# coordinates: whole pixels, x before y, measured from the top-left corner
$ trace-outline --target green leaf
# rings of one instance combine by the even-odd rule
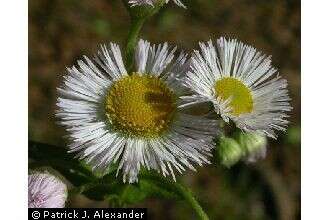
[[[84,195],[90,199],[99,201],[103,201],[104,200],[111,195],[117,195],[117,188],[115,184],[110,184],[112,183],[106,184],[102,184],[92,183],[92,186],[87,189],[83,192]]]
[[[141,189],[148,193],[148,195],[152,196],[181,200],[182,198],[175,185],[178,183],[173,182],[169,179],[162,176],[156,172],[154,171],[142,170],[140,171],[140,175],[139,184]]]
[[[51,145],[39,143],[37,142],[29,141],[29,150],[28,148],[29,157],[32,161],[29,165],[29,169],[34,169],[40,167],[49,166],[55,169],[61,173],[65,177],[74,185],[77,186],[93,181],[95,178],[92,172],[82,163],[76,159],[63,148],[58,147]]]
[[[141,179],[139,182],[139,185],[142,191],[144,191],[148,196],[155,197],[170,199],[181,200],[181,197],[177,195],[177,193],[172,190],[169,190],[164,188],[158,183],[153,182],[145,179]]]
[[[147,193],[138,186],[140,185],[128,184],[127,184],[123,190],[120,196],[120,199],[126,204],[134,204],[142,201],[147,197]]]
[[[133,184],[123,184],[121,177],[116,178],[116,165],[111,166],[107,175],[99,178],[94,176],[92,172],[83,164],[79,161],[75,159],[72,155],[67,153],[65,149],[46,144],[29,141],[29,157],[34,161],[29,164],[30,168],[36,168],[42,166],[50,166],[60,172],[66,178],[76,186],[76,188],[70,190],[70,194],[75,193],[82,193],[91,199],[98,200],[107,200],[111,203],[120,206],[137,203],[149,196],[154,196],[169,197],[177,199],[184,199],[196,212],[199,218],[207,220],[207,216],[195,198],[190,190],[177,182],[173,182],[157,173],[152,171],[141,170],[139,183]]]

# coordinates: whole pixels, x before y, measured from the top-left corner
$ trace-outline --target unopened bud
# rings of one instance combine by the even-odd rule
[[[141,6],[145,6],[145,7],[149,6],[150,7],[155,7],[153,6],[162,3],[167,3],[170,1],[168,0],[124,0],[124,2],[128,2],[129,3],[131,7]],[[180,1],[182,0],[173,0],[177,5],[181,7],[186,8],[186,6]]]
[[[235,164],[244,156],[244,152],[241,148],[237,141],[231,138],[223,137],[219,140],[217,147],[218,155],[222,164],[227,167],[230,167]]]
[[[137,0],[139,1],[133,0],[129,0],[131,1],[124,1],[128,10],[132,18],[136,19],[147,18],[158,12],[160,8],[164,5],[166,1],[164,0],[160,0],[156,1],[152,0],[145,1]]]
[[[241,132],[238,136],[238,142],[242,148],[245,152],[245,161],[248,163],[253,163],[257,161],[266,157],[267,149],[267,140],[266,136],[258,132],[243,133]]]

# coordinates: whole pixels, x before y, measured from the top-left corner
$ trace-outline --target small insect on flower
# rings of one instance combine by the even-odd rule
[[[128,73],[123,62],[119,46],[112,43],[108,46],[102,46],[93,62],[85,56],[85,61],[78,61],[79,69],[75,67],[69,68],[62,87],[58,89],[60,93],[57,104],[58,108],[57,116],[61,119],[61,123],[66,126],[73,143],[69,147],[72,152],[78,152],[79,158],[92,165],[93,169],[105,173],[111,164],[118,162],[118,171],[123,169],[123,180],[130,183],[138,181],[138,172],[142,166],[148,169],[154,169],[166,176],[170,174],[175,179],[173,168],[181,173],[187,167],[194,170],[193,164],[201,165],[209,162],[206,156],[211,156],[211,150],[214,146],[213,137],[219,133],[218,121],[201,116],[188,115],[183,109],[179,107],[183,90],[182,83],[178,78],[186,71],[189,66],[186,61],[187,56],[183,52],[174,60],[176,48],[170,49],[167,43],[156,46],[146,41],[140,40],[136,49],[135,56],[136,70]]]
[[[67,197],[67,186],[60,180],[56,177],[48,173],[40,173],[36,172],[28,176],[28,208],[64,208]]]
[[[212,102],[217,113],[227,122],[231,120],[241,129],[247,132],[259,131],[268,136],[276,139],[276,135],[275,130],[285,130],[288,123],[286,113],[292,109],[289,103],[290,99],[288,95],[287,85],[287,81],[279,76],[276,69],[271,66],[271,59],[254,48],[233,39],[218,38],[215,48],[211,40],[207,43],[200,43],[200,51],[194,51],[191,63],[191,69],[187,74],[185,85],[195,93],[194,95],[181,97],[188,102],[184,105],[189,105],[204,102]]]
[[[160,0],[129,0],[129,4],[134,7],[135,6],[148,5],[153,6],[155,3],[159,1]],[[179,0],[173,0],[177,5],[181,7],[186,8],[186,6]],[[165,2],[167,3],[171,0],[167,0]]]

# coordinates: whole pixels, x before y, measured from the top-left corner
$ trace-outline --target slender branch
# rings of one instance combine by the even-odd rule
[[[139,36],[140,30],[141,30],[143,25],[146,20],[146,18],[139,18],[135,19],[132,19],[131,25],[128,36],[126,48],[126,59],[128,70],[129,74],[130,73],[133,67],[133,58],[135,49]]]
[[[94,178],[94,174],[78,160],[74,158],[73,154],[69,154],[65,148],[52,145],[38,142],[29,140],[28,145],[28,150],[29,158],[30,158],[36,161],[30,163],[31,167],[37,166],[45,166],[50,165],[58,167],[63,167],[61,168],[69,167],[78,171],[88,178]]]
[[[207,215],[204,211],[203,209],[195,198],[190,190],[186,187],[177,183],[174,184],[177,189],[183,197],[195,211],[198,216],[201,220],[207,220],[209,219]]]
[[[264,179],[266,183],[270,188],[272,191],[273,196],[277,210],[278,214],[278,218],[281,220],[287,220],[294,219],[294,215],[295,211],[294,203],[292,200],[292,195],[284,181],[277,171],[268,164],[267,163],[263,163],[263,165],[256,166],[255,169]]]
[[[88,183],[77,187],[75,187],[69,190],[69,194],[72,195],[78,194],[82,194],[86,191],[90,189],[95,186],[95,184],[93,181],[92,183]]]
[[[155,183],[160,185],[161,187],[165,187],[170,189],[180,196],[183,199],[193,208],[200,220],[209,220],[208,216],[207,215],[201,206],[195,198],[193,194],[190,189],[177,182],[175,182],[171,181],[157,173],[145,172],[147,173],[141,173],[140,177],[146,179],[150,180]]]
[[[126,51],[126,62],[128,70],[130,74],[133,68],[133,59],[135,49],[139,36],[141,30],[146,20],[151,17],[159,11],[165,3],[167,1],[163,0],[160,0],[157,2],[152,6],[136,6],[132,7],[128,2],[127,0],[123,0],[123,3],[128,11],[130,15],[131,21],[131,23],[127,40]]]

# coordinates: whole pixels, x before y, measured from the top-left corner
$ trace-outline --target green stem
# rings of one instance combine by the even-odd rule
[[[126,62],[129,74],[131,72],[132,72],[133,67],[134,53],[135,49],[139,36],[139,34],[141,30],[143,25],[147,19],[151,17],[158,12],[165,3],[165,0],[160,0],[157,2],[152,6],[139,6],[131,7],[127,0],[123,0],[123,3],[128,11],[130,15],[131,19],[131,23],[127,40],[126,51]]]
[[[194,210],[199,218],[199,219],[204,220],[209,220],[209,219],[207,215],[203,209],[193,195],[193,194],[190,189],[177,182],[173,182],[165,178],[161,175],[157,173],[153,173],[148,172],[144,173],[141,173],[140,177],[146,179],[150,180],[155,184],[162,188],[164,188],[173,192],[174,192],[187,202]]]
[[[133,58],[135,49],[139,36],[140,31],[146,19],[147,18],[135,18],[137,19],[132,19],[130,30],[128,36],[126,48],[126,59],[128,70],[130,73],[133,67]]]
[[[176,183],[174,184],[176,188],[181,195],[186,201],[195,211],[198,216],[201,220],[209,220],[208,216],[207,215],[204,211],[203,209],[195,198],[189,188],[183,186],[178,183]]]
[[[88,183],[84,185],[78,186],[80,187],[75,187],[69,190],[69,195],[83,194],[86,191],[95,186],[96,185],[92,182],[93,183]]]

